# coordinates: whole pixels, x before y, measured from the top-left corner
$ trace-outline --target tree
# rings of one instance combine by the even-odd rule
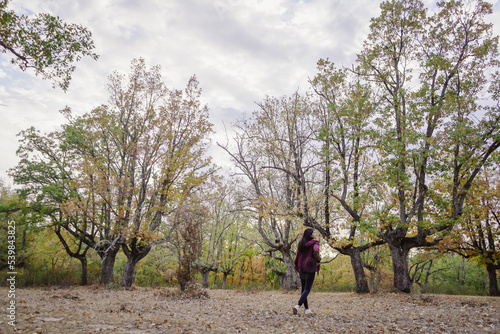
[[[178,261],[177,279],[181,291],[190,290],[195,289],[195,282],[194,277],[196,270],[196,262],[200,256],[203,240],[203,226],[206,222],[208,215],[205,209],[196,204],[191,207],[185,205],[177,209],[174,216],[174,224],[176,227],[173,232],[175,236],[173,240],[177,255]]]
[[[85,168],[91,168],[99,182],[97,192],[99,200],[105,205],[106,215],[110,224],[107,228],[112,231],[113,239],[109,244],[120,246],[127,257],[121,285],[128,287],[133,284],[136,264],[149,253],[153,244],[161,235],[160,227],[165,217],[173,212],[213,172],[210,168],[210,159],[204,156],[207,149],[207,136],[211,133],[212,124],[208,122],[208,108],[200,103],[201,90],[195,77],[190,78],[185,90],[168,90],[162,81],[159,65],[147,70],[143,58],[132,62],[131,73],[127,81],[124,76],[117,73],[111,74],[108,89],[111,95],[109,106],[101,106],[85,117],[83,122],[88,139],[81,143],[85,162]]]
[[[283,283],[281,288],[292,289],[298,285],[294,267],[292,246],[298,237],[298,224],[302,219],[298,214],[298,209],[302,200],[302,188],[297,186],[298,168],[304,165],[304,169],[311,168],[314,154],[310,148],[313,131],[307,122],[309,116],[307,99],[295,93],[292,97],[274,98],[267,97],[263,102],[258,103],[259,109],[253,113],[253,119],[239,124],[234,142],[236,146],[235,152],[231,152],[228,147],[224,148],[230,155],[236,166],[249,182],[249,188],[242,192],[247,207],[254,211],[257,229],[263,240],[262,247],[267,256],[275,257],[279,261],[284,264],[284,272],[277,268],[276,273]],[[312,182],[311,175],[307,174],[307,182]]]
[[[94,220],[89,219],[89,210],[79,210],[77,214],[73,214],[72,205],[79,205],[81,209],[86,200],[79,191],[76,179],[78,178],[74,168],[80,161],[65,142],[67,138],[65,132],[55,132],[48,135],[42,135],[33,127],[32,127],[21,132],[21,143],[17,153],[21,158],[17,166],[8,171],[14,178],[14,182],[22,186],[18,191],[21,199],[27,202],[27,207],[24,213],[24,218],[32,229],[49,228],[54,230],[69,256],[76,258],[81,262],[82,269],[81,280],[82,285],[87,285],[87,250],[96,245],[95,239],[97,231]],[[67,230],[68,234],[63,234],[61,229]]]
[[[222,177],[218,177],[214,176],[211,182],[206,184],[203,190],[204,204],[209,212],[209,216],[206,223],[203,227],[203,247],[200,256],[197,261],[196,266],[201,271],[203,282],[203,287],[208,289],[208,280],[210,272],[223,272],[222,287],[224,290],[228,276],[239,262],[245,251],[250,245],[252,239],[248,225],[249,218],[246,213],[238,202],[237,193],[237,180],[229,181]]]
[[[58,86],[65,91],[67,90],[71,79],[71,75],[75,68],[73,64],[86,55],[97,61],[98,55],[93,52],[94,46],[91,32],[80,25],[67,23],[57,17],[46,14],[39,14],[33,18],[17,14],[13,11],[7,10],[8,0],[0,0],[0,46],[3,53],[9,53],[13,55],[11,62],[18,65],[22,71],[32,68],[37,75],[41,75],[45,79],[51,80],[54,86]]]
[[[223,274],[221,286],[221,289],[225,289],[228,276],[233,273],[236,266],[242,262],[242,258],[244,258],[247,250],[251,247],[252,243],[250,236],[251,232],[247,224],[248,218],[241,211],[232,217],[233,221],[229,227],[224,237],[221,241],[221,252],[219,260],[219,271]]]
[[[382,271],[388,261],[389,255],[388,247],[385,245],[380,245],[371,247],[361,253],[361,257],[364,269],[365,268],[370,272],[368,284],[369,291],[376,292],[382,281]]]
[[[197,259],[195,265],[202,275],[202,288],[208,288],[209,284],[209,276],[211,272],[218,273],[220,261],[221,245],[226,230],[230,225],[227,214],[224,210],[222,202],[224,202],[223,193],[225,193],[218,180],[213,180],[213,184],[209,185],[205,191],[205,201],[209,216],[206,223],[202,227],[204,236],[201,249]]]
[[[346,71],[337,71],[329,61],[319,60],[318,65],[320,72],[311,82],[319,101],[313,101],[310,95],[301,96],[297,93],[291,97],[269,98],[259,104],[260,110],[255,112],[253,121],[240,124],[241,136],[236,138],[237,153],[232,154],[233,159],[253,186],[261,214],[258,226],[262,236],[267,234],[263,226],[271,227],[277,242],[273,243],[268,232],[266,245],[271,256],[277,250],[291,248],[279,237],[281,222],[285,228],[301,221],[303,225],[317,229],[332,248],[350,257],[355,274],[358,292],[369,292],[360,253],[374,245],[384,243],[380,240],[359,244],[360,239],[358,234],[362,216],[367,209],[367,196],[372,185],[362,181],[367,178],[365,169],[369,159],[367,129],[374,105],[369,89],[358,82],[348,80]],[[347,230],[348,240],[341,240],[340,235]],[[349,226],[342,226],[340,221],[346,221]],[[266,219],[270,219],[270,224],[263,225]],[[289,271],[284,260],[285,273]],[[280,276],[280,269],[276,267],[276,273]]]
[[[498,159],[493,167],[484,168],[481,174],[478,175],[478,179],[472,187],[466,199],[466,206],[464,214],[457,227],[455,236],[451,238],[452,243],[447,247],[465,258],[476,260],[485,267],[488,273],[489,285],[489,296],[500,296],[496,271],[500,269],[500,185],[500,180],[498,176]]]
[[[25,266],[25,260],[29,257],[29,253],[27,247],[30,241],[31,241],[27,232],[28,226],[25,222],[22,214],[26,209],[25,204],[15,192],[4,184],[4,180],[0,179],[0,242],[0,271],[6,269],[11,272],[17,269]]]
[[[324,185],[321,192],[323,204],[310,205],[322,207],[322,219],[315,219],[311,216],[305,219],[305,225],[318,229],[331,246],[342,254],[350,257],[356,283],[356,293],[369,293],[369,288],[366,278],[360,253],[383,242],[379,239],[361,243],[360,232],[364,232],[363,221],[371,209],[369,203],[376,200],[370,195],[375,186],[370,180],[370,174],[376,161],[374,157],[374,151],[371,145],[370,124],[377,105],[376,96],[369,85],[361,83],[360,79],[345,69],[338,69],[328,60],[320,59],[317,64],[318,74],[309,82],[318,97],[315,114],[319,128],[317,139],[322,149],[318,152],[323,170]],[[308,213],[307,201],[303,201],[303,215]],[[311,191],[302,186],[304,194]],[[342,223],[332,224],[334,219]],[[307,184],[301,180],[302,185]],[[347,238],[341,236],[343,233]]]
[[[380,180],[391,194],[375,218],[379,231],[377,236],[386,241],[390,248],[394,274],[394,285],[398,290],[409,292],[411,287],[407,260],[409,249],[434,245],[442,239],[442,233],[450,230],[462,213],[465,198],[477,174],[492,153],[500,144],[498,136],[498,114],[490,112],[479,113],[480,95],[488,85],[487,73],[498,66],[497,38],[492,36],[492,25],[484,22],[484,17],[491,13],[491,4],[481,1],[445,1],[437,3],[438,11],[428,18],[423,3],[418,0],[392,0],[381,3],[381,15],[371,20],[370,33],[358,58],[362,74],[383,89],[383,105],[377,123],[379,133],[375,140],[382,159],[381,165],[385,172],[380,175]],[[430,180],[441,179],[448,176],[452,186],[447,195],[437,196]],[[412,72],[416,72],[417,78],[412,77]],[[472,117],[477,117],[478,121],[473,122]]]

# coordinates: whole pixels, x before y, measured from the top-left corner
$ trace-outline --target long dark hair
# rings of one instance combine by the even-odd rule
[[[306,249],[305,245],[313,238],[311,236],[314,231],[312,228],[308,228],[304,231],[303,235],[298,244],[298,252],[302,252]]]

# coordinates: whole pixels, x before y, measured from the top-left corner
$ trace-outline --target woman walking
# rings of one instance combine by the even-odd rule
[[[316,272],[319,272],[321,258],[319,252],[319,242],[314,230],[311,228],[307,228],[304,232],[302,237],[298,244],[298,250],[294,262],[295,268],[299,273],[301,284],[301,295],[297,305],[293,309],[293,314],[297,314],[303,304],[305,308],[305,314],[311,314],[312,312],[309,308],[307,298],[311,290],[315,277]]]

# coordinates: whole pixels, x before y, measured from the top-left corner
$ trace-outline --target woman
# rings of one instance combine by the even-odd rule
[[[307,228],[304,232],[302,237],[298,244],[298,248],[294,263],[295,264],[295,268],[299,273],[301,284],[301,295],[297,305],[293,309],[293,314],[297,314],[303,304],[305,308],[305,314],[310,314],[312,313],[308,306],[307,297],[311,290],[315,277],[316,272],[319,272],[321,258],[319,254],[319,242],[314,230],[311,228]]]

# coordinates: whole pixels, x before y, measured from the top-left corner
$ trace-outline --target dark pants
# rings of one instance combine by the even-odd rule
[[[315,277],[315,272],[311,273],[300,272],[299,275],[300,275],[301,285],[301,295],[298,304],[300,307],[303,303],[306,310],[307,308],[308,310],[308,304],[307,299],[309,293],[310,293]]]

